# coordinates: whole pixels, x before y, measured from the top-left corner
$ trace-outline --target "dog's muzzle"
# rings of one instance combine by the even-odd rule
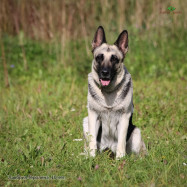
[[[102,86],[108,86],[110,83],[110,71],[107,69],[102,69],[100,79],[100,83],[101,81]]]

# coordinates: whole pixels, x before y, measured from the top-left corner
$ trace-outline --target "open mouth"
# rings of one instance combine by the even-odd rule
[[[106,80],[100,79],[100,81],[103,87],[104,86],[108,86],[110,84],[110,80]]]

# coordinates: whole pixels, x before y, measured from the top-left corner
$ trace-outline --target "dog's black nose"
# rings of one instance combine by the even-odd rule
[[[103,69],[101,73],[102,73],[102,76],[107,77],[105,76],[109,76],[109,71],[105,69]]]

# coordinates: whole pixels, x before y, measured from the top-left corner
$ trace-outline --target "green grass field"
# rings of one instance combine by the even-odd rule
[[[148,155],[138,157],[134,155],[128,156],[119,161],[110,158],[107,153],[98,154],[94,159],[82,157],[84,142],[74,140],[83,138],[82,120],[87,114],[87,75],[91,68],[92,55],[86,53],[84,41],[73,41],[67,45],[68,50],[64,52],[64,61],[60,60],[60,47],[55,44],[25,40],[24,47],[26,60],[28,68],[24,70],[24,57],[17,38],[5,35],[3,38],[3,42],[9,77],[10,88],[5,88],[3,78],[3,68],[0,69],[0,178],[0,186],[42,186],[46,185],[53,186],[148,186],[186,186],[186,166],[187,162],[186,139],[187,116],[186,105],[187,85],[186,40],[181,39],[163,40],[148,40],[138,37],[130,36],[130,49],[125,60],[125,65],[133,77],[134,97],[134,104],[135,108],[133,121],[142,131],[142,135],[148,150]],[[19,176],[30,176],[29,180],[12,180]],[[31,179],[35,176],[49,176],[48,180]],[[51,180],[52,176],[59,178]]]

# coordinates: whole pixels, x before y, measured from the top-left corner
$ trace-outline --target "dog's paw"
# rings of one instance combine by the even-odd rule
[[[121,152],[117,151],[116,154],[116,160],[119,160],[125,156],[125,152]]]
[[[95,157],[96,155],[96,149],[91,149],[89,153],[89,154],[91,157]]]
[[[96,153],[97,146],[95,141],[91,141],[89,144],[89,153],[90,157],[95,157]]]

